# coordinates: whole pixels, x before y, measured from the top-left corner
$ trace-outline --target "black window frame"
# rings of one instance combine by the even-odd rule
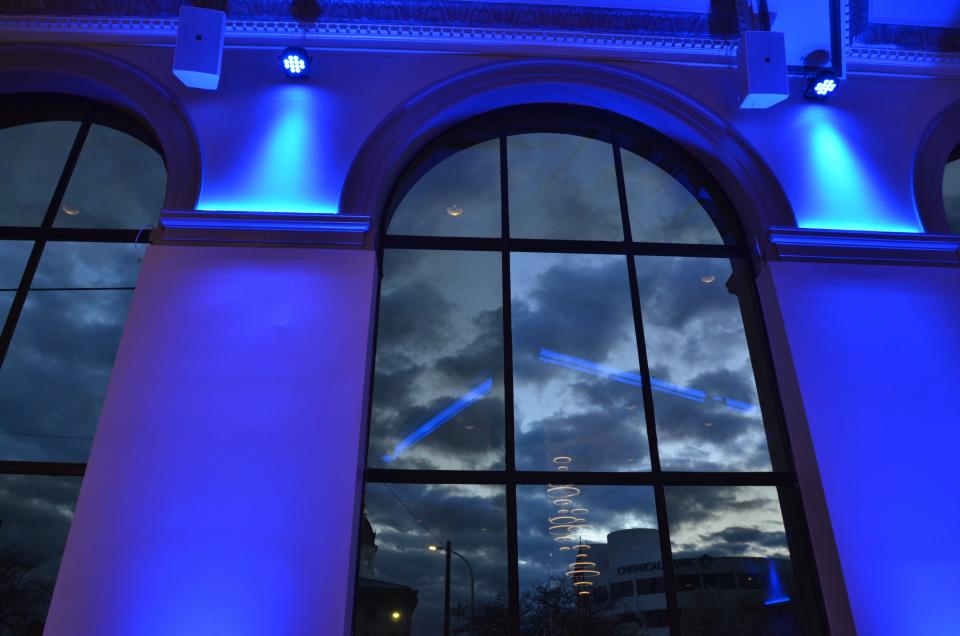
[[[42,93],[19,93],[0,97],[0,129],[51,121],[78,122],[79,126],[41,222],[38,226],[13,226],[0,224],[0,241],[29,241],[33,244],[18,286],[14,291],[13,301],[0,330],[0,367],[4,363],[46,244],[56,242],[79,242],[149,244],[153,229],[67,228],[53,226],[92,125],[101,125],[132,136],[157,152],[166,166],[166,161],[161,147],[147,126],[132,116],[102,102],[78,96]],[[0,474],[83,477],[87,462],[27,461],[0,459]],[[133,286],[103,288],[112,291],[133,291]]]
[[[365,467],[361,510],[367,484],[468,484],[505,486],[506,491],[508,598],[508,627],[511,634],[520,634],[517,504],[517,487],[550,484],[556,480],[557,472],[517,470],[515,462],[510,270],[510,254],[516,252],[626,255],[641,375],[650,377],[634,256],[674,256],[723,258],[750,283],[738,296],[773,469],[768,472],[701,472],[661,470],[651,384],[642,387],[651,469],[644,472],[566,471],[564,479],[579,485],[644,486],[653,487],[663,567],[667,620],[672,636],[681,635],[681,615],[667,513],[665,489],[674,486],[766,486],[776,487],[800,606],[797,612],[803,634],[829,634],[824,602],[800,491],[755,280],[758,270],[755,251],[749,244],[731,202],[717,180],[701,165],[700,161],[673,140],[654,129],[614,113],[593,108],[545,103],[503,108],[457,123],[426,144],[396,180],[382,218],[376,244],[379,274],[371,369],[375,368],[384,250],[389,249],[499,252],[501,256],[505,423],[505,470],[431,470]],[[623,241],[520,239],[509,237],[509,210],[507,136],[525,133],[568,133],[607,141],[612,145],[624,235]],[[500,139],[501,236],[497,238],[392,235],[387,232],[393,214],[405,194],[427,171],[454,152],[493,138]],[[675,176],[681,171],[692,185],[686,188],[700,201],[721,234],[724,244],[695,244],[635,242],[632,236],[621,153],[622,148],[640,155]],[[368,423],[373,409],[374,382],[370,379]],[[697,195],[697,190],[710,195],[706,202]],[[365,461],[371,428],[368,424]]]

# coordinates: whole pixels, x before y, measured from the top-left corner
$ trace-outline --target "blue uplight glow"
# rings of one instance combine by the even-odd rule
[[[211,151],[205,154],[203,185],[196,210],[217,211],[337,214],[341,184],[329,164],[332,154],[327,94],[321,89],[309,84],[284,82],[261,92],[247,110],[236,115],[237,125],[248,127],[245,145],[235,147],[233,139],[223,139],[214,156]],[[221,113],[211,109],[208,117],[222,117]]]
[[[793,133],[806,148],[805,169],[796,173],[800,178],[792,185],[797,191],[794,202],[798,228],[913,233],[923,232],[914,204],[904,205],[892,196],[885,175],[880,172],[880,167],[884,162],[883,156],[867,154],[862,148],[872,142],[867,138],[875,133],[863,130],[858,122],[841,111],[809,104],[798,119]]]
[[[290,47],[285,50],[281,56],[282,67],[284,72],[288,77],[301,78],[305,77],[309,74],[310,57],[302,47]]]
[[[829,595],[847,593],[858,633],[880,636],[931,636],[956,633],[960,620],[960,607],[953,593],[960,561],[960,507],[957,503],[956,468],[960,436],[956,400],[960,377],[960,332],[956,327],[960,308],[960,270],[954,267],[887,266],[874,264],[781,262],[770,266],[802,398],[803,418],[809,429],[830,518],[828,529],[839,553],[843,582],[830,583]]]
[[[774,605],[791,601],[789,594],[788,596],[783,589],[779,574],[777,570],[773,559],[768,559],[768,584],[766,597],[764,603],[766,605]]]
[[[417,443],[478,400],[486,395],[492,389],[493,377],[488,378],[468,391],[465,395],[420,426],[397,444],[392,453],[383,456],[382,460],[387,463],[391,463]]]
[[[540,361],[595,375],[633,386],[642,387],[644,378],[639,374],[621,370],[605,365],[546,349],[541,347],[539,354]],[[706,401],[707,395],[704,391],[680,386],[663,381],[656,378],[651,378],[651,390],[702,403]],[[759,406],[728,398],[714,396],[713,401],[722,403],[732,409],[747,413],[754,413],[759,410]]]

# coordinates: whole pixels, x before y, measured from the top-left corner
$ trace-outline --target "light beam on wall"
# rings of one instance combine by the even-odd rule
[[[339,192],[330,192],[324,177],[324,162],[330,143],[326,130],[325,93],[317,87],[306,84],[284,83],[265,91],[257,100],[255,112],[238,116],[238,123],[257,126],[259,130],[245,130],[243,137],[258,140],[256,144],[246,147],[234,147],[226,140],[222,140],[231,155],[222,159],[230,168],[229,172],[217,175],[217,180],[209,182],[206,174],[197,209],[205,211],[213,211],[337,213]]]
[[[802,186],[807,190],[795,210],[798,228],[915,233],[924,231],[914,209],[906,210],[892,201],[886,189],[886,180],[874,173],[881,159],[855,150],[865,145],[856,139],[862,134],[856,122],[841,111],[810,104],[797,121],[796,134],[800,135],[806,156],[798,158],[805,162],[806,174]]]
[[[788,602],[792,599],[784,592],[781,580],[773,559],[768,559],[768,584],[766,597],[764,603],[766,605],[773,605]]]
[[[492,376],[470,389],[467,393],[452,404],[431,418],[399,442],[391,453],[381,457],[384,462],[391,463],[417,443],[478,400],[486,395],[492,389],[493,381]]]

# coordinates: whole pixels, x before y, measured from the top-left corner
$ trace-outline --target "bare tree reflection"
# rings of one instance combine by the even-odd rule
[[[588,598],[579,597],[568,577],[552,577],[544,581],[538,581],[520,593],[521,636],[645,636],[648,632],[635,622],[612,614]],[[471,618],[469,607],[454,609],[454,633],[473,636],[500,636],[509,632],[507,604],[504,595],[499,595],[493,600],[478,603]]]
[[[52,596],[53,585],[51,581],[36,574],[36,570],[41,564],[40,560],[22,550],[12,547],[0,548],[0,633],[15,636],[39,636],[43,630],[43,621]]]

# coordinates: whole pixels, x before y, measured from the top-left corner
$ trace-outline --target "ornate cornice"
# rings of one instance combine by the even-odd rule
[[[792,227],[770,227],[769,239],[779,260],[830,261],[850,261],[876,263],[913,263],[917,264],[960,265],[960,236],[916,233],[871,232],[807,229]]]
[[[733,38],[693,37],[648,34],[641,32],[629,34],[576,31],[553,31],[542,29],[500,28],[377,23],[330,23],[322,22],[303,24],[291,21],[227,20],[226,44],[293,39],[320,44],[331,41],[355,41],[361,44],[403,41],[443,46],[498,44],[513,47],[551,46],[581,49],[619,49],[624,51],[715,58],[709,61],[728,63],[736,53],[738,40]],[[73,16],[0,16],[0,40],[5,39],[3,33],[12,35],[19,40],[44,39],[54,34],[59,38],[95,39],[174,42],[178,21],[174,18],[95,17]]]
[[[707,61],[727,62],[735,52],[740,26],[737,0],[719,0],[709,13],[629,10],[603,7],[448,0],[196,0],[191,4],[225,10],[228,16],[226,42],[247,44],[297,38],[308,42],[357,41],[371,44],[400,41],[462,47],[491,44],[519,47],[551,46],[580,49],[622,49],[631,53],[640,51],[718,59]],[[174,41],[181,0],[8,0],[0,11],[0,39],[41,40],[51,37],[85,40]]]
[[[296,244],[318,246],[361,246],[371,226],[370,217],[353,215],[310,213],[227,212],[192,211],[164,211],[161,215],[158,230],[152,237],[152,242],[159,244],[237,244],[241,245],[260,244]]]
[[[720,0],[709,13],[656,10],[652,11],[557,4],[526,4],[519,2],[481,2],[465,0],[210,0],[188,3],[181,0],[27,0],[7,0],[0,12],[5,15],[87,16],[161,19],[178,17],[180,5],[191,4],[224,10],[229,20],[274,23],[292,22],[307,26],[317,23],[340,24],[382,24],[424,27],[455,27],[657,35],[678,37],[729,38],[739,35],[737,0]]]
[[[856,70],[868,70],[872,69],[893,70],[898,67],[910,71],[917,69],[952,75],[960,71],[960,29],[879,23],[869,21],[869,0],[847,0],[843,17],[845,52],[847,61],[853,63]]]

